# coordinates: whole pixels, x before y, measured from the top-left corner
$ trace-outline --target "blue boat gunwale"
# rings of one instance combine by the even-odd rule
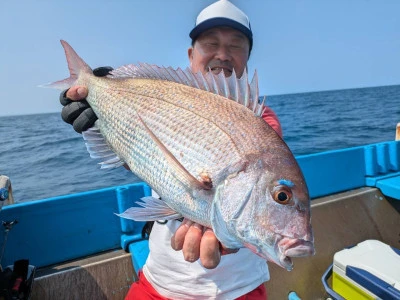
[[[118,191],[123,190],[129,196],[136,195],[130,199],[132,206],[139,198],[150,195],[151,190],[144,182],[132,184],[61,196],[29,202],[24,202],[4,207],[0,214],[0,219],[4,221],[18,220],[9,232],[3,259],[1,263],[3,267],[11,264],[16,260],[26,258],[30,259],[30,264],[40,267],[46,266],[114,249],[121,249],[121,221],[126,222],[114,214],[122,212],[118,204]],[[128,221],[131,223],[130,230],[124,234],[133,234],[143,226],[139,223]],[[4,240],[5,231],[0,230],[0,241]]]
[[[131,250],[135,271],[143,264],[148,252],[147,241],[142,241],[141,234],[143,222],[135,222],[119,218],[115,213],[119,213],[131,206],[140,198],[151,194],[150,188],[144,181],[132,184],[107,188],[28,202],[24,202],[5,207],[0,213],[0,219],[5,221],[19,220],[9,233],[6,248],[2,262],[3,266],[11,264],[16,260],[26,258],[37,267],[42,267],[95,254],[95,253],[117,249]],[[383,180],[399,180],[400,140],[323,152],[314,154],[298,156],[296,158],[303,172],[310,191],[311,198],[320,197],[366,186],[378,186],[383,184]],[[400,200],[400,186],[388,189],[391,198]],[[4,238],[4,231],[0,231],[0,240]]]

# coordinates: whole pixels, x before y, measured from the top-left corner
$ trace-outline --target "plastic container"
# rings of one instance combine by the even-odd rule
[[[341,250],[334,255],[332,278],[332,283],[333,291],[348,300],[355,299],[400,299],[400,250],[391,247],[377,240],[366,240],[351,248]]]

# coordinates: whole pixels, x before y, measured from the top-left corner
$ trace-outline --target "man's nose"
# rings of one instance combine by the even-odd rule
[[[220,46],[219,46],[215,54],[215,58],[220,60],[223,61],[230,61],[232,57],[228,46],[222,45]]]

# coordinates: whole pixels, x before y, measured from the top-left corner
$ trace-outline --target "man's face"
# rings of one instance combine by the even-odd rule
[[[213,73],[217,74],[223,69],[225,76],[231,76],[233,69],[235,70],[237,77],[241,77],[246,67],[249,54],[249,41],[246,36],[239,31],[228,27],[216,27],[208,30],[201,34],[196,40],[193,46],[189,48],[188,52],[191,68],[193,72],[199,72],[206,73],[210,68]]]

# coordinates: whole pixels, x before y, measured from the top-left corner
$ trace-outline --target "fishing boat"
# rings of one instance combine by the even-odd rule
[[[142,232],[144,223],[122,219],[115,215],[124,211],[142,197],[151,195],[151,188],[144,182],[131,184],[4,206],[0,214],[4,227],[0,234],[0,240],[4,241],[1,262],[3,270],[21,260],[29,260],[32,281],[29,299],[123,299],[132,283],[137,279],[137,272],[144,265],[148,252],[148,239]],[[294,296],[303,299],[327,299],[332,296],[327,289],[332,283],[328,277],[325,284],[323,279],[332,264],[335,253],[343,249],[367,240],[376,240],[396,248],[400,248],[400,141],[394,140],[380,143],[324,152],[296,157],[307,181],[312,201],[312,223],[314,231],[316,252],[314,257],[294,258],[294,270],[289,272],[269,262],[271,278],[266,284],[269,299],[287,299]],[[400,126],[396,131],[400,139]]]

